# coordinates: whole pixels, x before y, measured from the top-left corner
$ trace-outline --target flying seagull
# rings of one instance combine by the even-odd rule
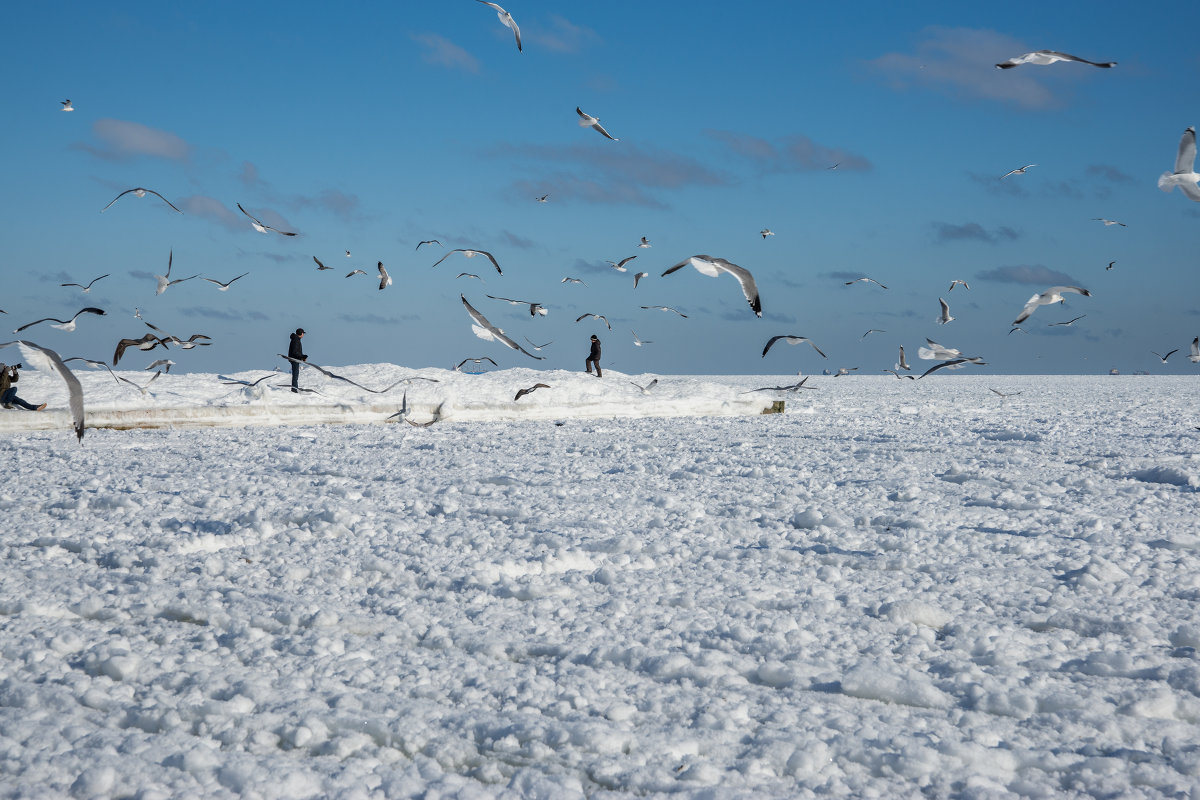
[[[535,198],[536,201],[540,203],[547,203],[549,195],[546,194]]]
[[[237,202],[238,209],[251,220],[252,227],[257,231],[264,234],[268,231],[272,231],[284,236],[292,237],[298,234],[294,232],[288,232],[277,229],[270,226],[266,225],[250,214]]]
[[[162,366],[165,373],[169,373],[170,367],[176,364],[173,360],[167,359],[158,359],[151,363],[151,364],[144,368],[144,371],[148,371]]]
[[[1179,350],[1178,348],[1169,351],[1164,355],[1151,350],[1151,352],[1159,358],[1163,364],[1167,363],[1170,356]]]
[[[317,265],[318,271],[325,270],[332,270],[333,268],[325,265],[315,256],[313,256],[313,260]]]
[[[957,349],[949,348],[943,346],[927,338],[926,341],[929,346],[919,348],[918,355],[921,360],[928,360],[943,359],[943,360],[956,358],[961,356],[961,351]]]
[[[392,280],[390,276],[381,261],[377,261],[377,267],[380,277],[380,281],[378,289],[382,290],[386,287],[392,285]]]
[[[1024,166],[1010,171],[1002,176],[1001,175],[1000,181],[1012,175],[1019,174],[1025,174],[1026,170],[1033,167],[1038,166],[1037,164],[1029,164]]]
[[[639,347],[645,344],[650,344],[654,341],[646,340],[641,340],[634,331],[631,330],[631,334],[633,335],[634,345]]]
[[[613,141],[620,141],[608,133],[600,123],[599,119],[583,112],[578,106],[576,110],[580,118],[579,125],[582,127],[592,127],[599,133]]]
[[[145,351],[151,350],[160,345],[169,350],[167,339],[156,336],[152,333],[148,333],[139,339],[134,339],[124,338],[119,341],[116,347],[112,361],[112,365],[116,366],[127,348],[132,347]]]
[[[150,379],[144,386],[140,385],[129,379],[122,376],[116,376],[120,382],[121,380],[139,390],[140,393],[145,396],[149,387],[162,373],[161,371],[156,371]]]
[[[940,313],[937,320],[939,324],[946,324],[955,319],[955,317],[951,316],[948,305],[944,299],[939,297]]]
[[[760,231],[761,238],[765,239],[770,236],[774,236],[776,234],[768,228],[765,228]]]
[[[802,380],[795,384],[787,386],[761,387],[740,393],[743,394],[761,391],[797,391],[802,389],[815,390],[816,387],[809,387],[804,385],[809,378],[809,376],[805,376]]]
[[[97,369],[102,367],[109,371],[110,375],[117,381],[117,377],[105,361],[99,360],[94,360],[81,357],[72,357],[70,358],[63,359],[64,364],[74,361],[82,361],[91,367]]]
[[[169,201],[159,193],[153,190],[141,187],[128,189],[119,194],[107,205],[102,209],[101,214],[115,203],[119,199],[127,194],[132,193],[139,198],[143,197],[148,193],[157,196],[178,213],[183,213]]]
[[[366,275],[367,273],[362,269],[355,269],[349,273],[344,277],[348,278],[356,275]]]
[[[212,283],[217,286],[219,291],[227,291],[232,283],[249,274],[248,272],[236,277],[227,282],[223,283],[215,279],[204,277],[203,279]]]
[[[1114,261],[1110,261],[1108,265],[1106,267],[1106,271],[1111,271],[1116,262]]]
[[[857,279],[844,282],[848,286],[860,282],[867,282],[874,283],[882,288],[886,290],[888,287],[882,284],[876,280],[872,278],[868,277],[863,277]]]
[[[560,283],[572,283],[581,284],[587,286],[586,282],[581,279],[576,278],[567,276],[569,277],[563,277]],[[635,284],[636,287],[636,281]]]
[[[423,240],[419,242],[415,249],[415,250],[419,250],[422,245],[431,244],[436,244],[442,246],[439,240],[434,239],[432,240]]]
[[[1200,202],[1200,175],[1195,172],[1196,140],[1195,127],[1188,126],[1184,131],[1179,144],[1174,172],[1163,172],[1158,181],[1158,187],[1165,192],[1169,192],[1177,185],[1190,200]]]
[[[1024,64],[1039,65],[1048,65],[1058,62],[1078,62],[1102,68],[1111,68],[1118,62],[1108,62],[1098,63],[1068,54],[1049,50],[1039,50],[1015,57],[994,65],[999,69],[1010,69]]]
[[[44,318],[21,326],[13,331],[16,333],[43,322],[48,322],[57,323],[50,326],[65,331],[70,332],[75,330],[77,318],[84,313],[104,316],[107,313],[101,309],[93,307],[85,307],[68,320],[61,320],[54,318]]]
[[[577,323],[586,318],[593,318],[601,320],[605,323],[608,329],[611,330],[611,325],[605,316],[592,313],[585,313],[576,318]]]
[[[873,333],[880,332],[878,333],[886,332],[886,330],[880,329],[869,329],[860,337],[860,341],[864,340],[867,336]]]
[[[646,306],[641,306],[642,309],[649,310],[660,310],[666,312],[671,312],[675,313],[683,318],[687,318],[687,315],[672,307],[661,305],[648,305]]]
[[[265,380],[274,376],[277,372],[269,372],[269,373],[253,381],[249,381],[241,379],[236,379],[221,375],[216,376],[220,379],[224,385],[240,385],[250,387],[255,386]]]
[[[899,352],[898,361],[894,368],[901,369],[908,371],[912,368],[907,364],[903,345],[899,345]]]
[[[531,316],[541,315],[546,316],[548,311],[544,306],[536,302],[517,300],[489,295],[484,295],[489,298],[509,303],[515,305],[528,305]]]
[[[518,351],[537,360],[544,360],[544,357],[534,355],[525,350],[516,342],[504,334],[503,330],[492,324],[466,300],[465,296],[460,294],[460,298],[469,315],[473,321],[472,330],[476,336],[487,341],[494,340],[498,341],[510,348]]]
[[[452,254],[458,252],[463,253],[467,258],[471,258],[480,255],[486,256],[487,258],[497,270],[498,274],[503,274],[499,265],[494,256],[490,252],[473,249],[464,249],[460,248],[451,250],[431,266],[436,267]]]
[[[482,281],[482,279],[479,275],[472,273],[464,272],[460,272],[455,279],[465,277],[476,279]]]
[[[169,286],[195,278],[199,275],[195,275],[182,279],[170,280],[170,274],[173,262],[173,248],[169,252],[168,270],[165,275],[154,275],[157,281],[156,296],[162,294]]]
[[[1188,357],[1192,363],[1200,363],[1200,337],[1196,337],[1191,344],[1190,354]]]
[[[835,373],[834,377],[841,377],[848,376],[852,371],[856,371],[860,368],[856,366],[851,368],[839,367],[837,372]]]
[[[388,392],[396,386],[412,379],[408,378],[403,378],[382,389],[372,389],[362,385],[352,380],[336,374],[320,366],[308,361],[294,358],[280,354],[276,354],[292,363],[297,363],[304,367],[315,369],[327,377],[347,383],[370,393],[381,394]]]
[[[919,377],[922,378],[934,372],[944,368],[956,369],[967,363],[982,365],[987,364],[979,357],[972,357],[968,358],[958,358],[945,361],[935,365],[927,370]]]
[[[61,101],[62,108],[61,110],[65,112],[70,112],[75,110],[70,99],[65,99],[67,100]]]
[[[654,378],[644,387],[638,384],[631,381],[630,383],[639,389],[644,394],[646,394],[657,385],[659,379]]]
[[[968,284],[965,280],[953,279],[948,291],[952,291],[956,285],[962,285],[965,289],[969,290],[970,288]]]
[[[466,358],[459,362],[455,367],[455,371],[460,371],[463,365],[469,362],[480,364],[484,361],[490,362],[493,366],[499,366],[490,357],[483,357],[481,358]]]
[[[476,0],[496,10],[497,15],[502,23],[513,31],[519,52],[523,52],[522,48],[520,31],[517,24],[510,13],[494,2],[488,2],[488,0]]]
[[[109,276],[109,274],[104,274],[94,279],[85,285],[77,283],[64,283],[59,285],[65,287],[72,286],[78,286],[82,289],[83,293],[89,293],[92,286],[98,281]]]
[[[649,277],[649,273],[645,272],[639,272],[634,274],[634,288],[636,289],[639,283],[642,278]]]
[[[385,418],[385,422],[397,418],[402,421],[408,421],[409,408],[407,401],[407,390],[404,391],[401,405],[397,412]]]
[[[911,375],[902,375],[892,369],[885,369],[881,371],[892,373],[897,379],[904,379],[915,380],[915,376]]]
[[[548,385],[543,383],[536,383],[531,387],[518,390],[514,398],[514,402],[518,400],[522,397],[533,392],[534,391],[539,388],[552,388]]]
[[[553,343],[553,340],[542,345],[538,345],[534,343],[526,337],[523,337],[531,346],[535,351],[539,351]]]
[[[81,442],[84,434],[84,411],[82,387],[79,381],[56,352],[27,340],[17,340],[0,344],[0,348],[18,344],[35,352],[31,355],[26,350],[26,356],[35,368],[51,370],[57,373],[66,383],[69,395],[68,403],[77,440]]]
[[[1075,322],[1087,316],[1084,314],[1067,321],[1062,322],[1049,323],[1048,326],[1071,326]]]
[[[640,242],[637,246],[640,248],[651,248],[652,246],[646,236],[641,236]]]
[[[609,264],[617,271],[623,272],[627,271],[625,265],[630,261],[638,257],[635,255],[633,256],[627,257],[618,262],[616,262],[609,260],[605,262]]]
[[[1090,297],[1091,293],[1083,288],[1071,286],[1056,286],[1048,289],[1044,292],[1032,296],[1016,319],[1011,323],[1015,326],[1029,318],[1039,306],[1065,302],[1064,293],[1074,293]]]
[[[824,358],[828,358],[811,340],[806,337],[795,335],[778,335],[770,338],[767,342],[762,352],[762,357],[765,357],[767,353],[775,343],[782,340],[791,345],[807,342],[816,352]]]
[[[345,257],[350,258],[351,256],[351,251],[349,250],[345,250]]]
[[[1093,218],[1094,221],[1100,221],[1107,227],[1114,225],[1117,225],[1123,227],[1127,227],[1127,224],[1117,221],[1104,218]]]
[[[711,277],[717,277],[723,272],[733,275],[738,281],[747,300],[756,316],[762,317],[760,297],[752,274],[747,270],[722,258],[705,255],[696,255],[682,261],[663,272],[662,278],[688,265],[692,266],[702,274]]]
[[[991,391],[1003,399],[1006,399],[1010,397],[1019,395],[1023,392],[1004,393],[997,390],[993,388],[989,387],[990,392]]]

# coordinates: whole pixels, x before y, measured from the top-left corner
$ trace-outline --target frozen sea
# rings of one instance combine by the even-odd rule
[[[47,413],[0,411],[0,513],[0,797],[492,798],[1067,797],[1200,798],[1200,416],[1196,377],[1022,377],[939,373],[919,382],[867,376],[810,378],[811,392],[745,392],[798,381],[797,377],[689,377],[504,370],[478,375],[363,364],[334,370],[374,389],[404,377],[426,377],[378,395],[305,371],[303,396],[279,389],[281,375],[250,389],[205,374],[161,375],[144,395],[103,372],[81,371],[90,423],[81,445],[70,430],[61,380],[29,371],[20,383],[22,397],[52,405]],[[406,392],[413,422],[437,421],[426,427],[386,421]],[[513,393],[538,381],[550,385],[514,402]],[[785,414],[757,413],[781,398]],[[144,384],[147,373],[117,373]]]

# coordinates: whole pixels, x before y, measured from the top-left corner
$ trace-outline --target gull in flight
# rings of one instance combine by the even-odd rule
[[[659,379],[655,378],[650,381],[650,383],[644,387],[638,384],[631,381],[630,383],[639,389],[643,394],[646,394],[657,385]]]
[[[264,234],[268,231],[273,231],[281,235],[292,237],[298,234],[294,232],[288,232],[277,229],[270,226],[266,225],[250,214],[237,202],[238,209],[251,220],[252,227],[257,231]]]
[[[1168,360],[1171,355],[1178,351],[1178,348],[1169,351],[1164,355],[1158,353],[1154,351],[1151,351],[1154,355],[1158,357],[1163,364],[1168,363]]]
[[[547,203],[549,195],[546,194],[539,197],[535,198],[536,201],[540,203]]]
[[[922,378],[934,372],[944,368],[954,369],[958,369],[967,363],[982,365],[987,364],[979,357],[970,357],[968,358],[957,358],[945,361],[935,365],[927,370],[919,377]]]
[[[419,242],[415,249],[415,250],[419,250],[422,245],[431,244],[436,244],[442,246],[441,241],[434,239],[432,240],[423,240]]]
[[[390,276],[381,261],[377,261],[377,267],[380,278],[378,289],[382,290],[386,287],[392,285],[392,280]]]
[[[848,286],[860,282],[867,282],[874,283],[882,288],[886,290],[888,287],[873,279],[869,277],[863,277],[857,279],[844,282]]]
[[[68,403],[77,440],[81,442],[84,434],[84,411],[82,387],[79,381],[67,366],[57,352],[27,340],[17,340],[0,344],[0,348],[16,345],[26,348],[25,356],[35,368],[55,372],[63,379],[67,386],[69,397]]]
[[[351,251],[349,250],[345,250],[345,257],[350,258],[351,256]]]
[[[945,300],[939,297],[940,313],[937,320],[939,324],[946,324],[955,319],[956,318],[950,315],[949,307]]]
[[[132,339],[124,338],[119,341],[116,347],[112,361],[113,366],[116,366],[127,348],[132,347],[145,351],[151,350],[160,345],[165,349],[169,349],[167,345],[168,340],[165,338],[161,338],[151,333],[148,333],[139,339]]]
[[[1200,336],[1193,339],[1191,345],[1189,359],[1192,363],[1200,363]]]
[[[503,330],[492,324],[466,300],[465,296],[460,294],[460,298],[469,315],[473,321],[472,330],[476,336],[486,341],[496,340],[508,347],[538,360],[544,360],[544,357],[534,355],[525,350],[516,342],[504,334]]]
[[[907,364],[903,345],[899,345],[899,354],[898,361],[895,366],[895,369],[900,369],[908,371],[912,368]]]
[[[227,282],[223,283],[215,279],[204,277],[203,279],[212,283],[217,286],[219,291],[227,291],[232,283],[249,274],[250,273],[244,273]]]
[[[970,288],[968,284],[965,280],[953,279],[948,291],[952,291],[956,285],[962,285],[965,289],[969,290]]]
[[[158,359],[143,369],[146,371],[160,367],[164,368],[164,372],[169,373],[170,367],[176,364],[173,360],[167,359]]]
[[[1091,293],[1083,288],[1071,286],[1056,286],[1048,289],[1044,292],[1033,295],[1025,305],[1022,311],[1012,324],[1017,325],[1029,318],[1039,306],[1057,303],[1065,303],[1064,293],[1074,293],[1090,297]]]
[[[1110,261],[1108,265],[1106,267],[1106,271],[1111,271],[1116,262],[1114,261]]]
[[[638,257],[635,255],[633,256],[627,257],[618,262],[615,262],[610,260],[606,260],[606,263],[610,264],[616,271],[623,272],[627,271],[625,264]]]
[[[318,271],[325,270],[332,270],[333,268],[325,265],[315,256],[313,256],[313,260],[317,265]]]
[[[770,236],[774,236],[776,234],[768,228],[765,228],[760,231],[761,238],[765,239]]]
[[[463,253],[468,259],[479,255],[485,256],[497,270],[498,274],[502,274],[500,266],[493,255],[486,251],[471,249],[464,249],[460,248],[451,250],[431,266],[436,267],[452,254],[458,252]]]
[[[168,269],[165,275],[154,275],[157,281],[156,296],[162,294],[169,286],[195,278],[199,275],[195,275],[182,279],[170,280],[170,274],[173,262],[173,247],[169,253]]]
[[[116,376],[120,382],[121,380],[139,390],[140,393],[145,396],[149,387],[162,373],[161,371],[156,371],[150,379],[144,386],[140,385],[129,379],[122,376]]]
[[[79,286],[82,290],[83,293],[89,293],[92,286],[98,281],[109,276],[109,274],[104,274],[94,279],[85,285],[77,283],[64,283],[59,285],[65,287],[72,286]]]
[[[277,372],[271,372],[251,382],[246,380],[233,378],[221,375],[216,376],[225,385],[240,385],[249,387],[253,387],[265,380],[274,376]]]
[[[70,112],[75,110],[70,99],[65,99],[67,100],[61,101],[62,108],[61,110],[65,112]]]
[[[535,351],[539,351],[553,343],[553,340],[542,345],[538,345],[534,343],[526,337],[523,337],[531,346]]]
[[[852,368],[839,367],[837,372],[835,373],[834,377],[839,377],[848,376],[850,372],[855,371],[859,369],[857,366]]]
[[[630,330],[633,336],[634,341],[634,345],[639,347],[645,344],[650,344],[654,341],[646,340],[641,340],[634,331]]]
[[[101,214],[115,203],[119,199],[127,194],[132,193],[139,198],[144,197],[147,193],[152,194],[158,197],[175,211],[179,213],[183,213],[169,201],[159,193],[153,190],[141,187],[126,190],[118,195],[107,205],[102,209]]]
[[[579,125],[582,127],[592,127],[599,133],[613,141],[620,141],[608,133],[600,123],[599,119],[583,112],[578,106],[576,110],[580,118]]]
[[[517,24],[510,13],[494,2],[488,2],[488,0],[476,0],[494,9],[501,22],[513,31],[519,52],[523,52],[522,48],[520,31]]]
[[[1019,395],[1023,392],[1004,393],[997,390],[993,388],[989,387],[989,390],[1003,399]]]
[[[639,272],[634,274],[634,288],[636,289],[639,283],[642,278],[649,277],[649,273],[645,272]]]
[[[473,273],[464,272],[457,274],[456,279],[464,277],[473,278],[482,281],[482,278],[478,275]]]
[[[201,339],[209,340],[212,338],[203,334],[194,334],[186,340],[182,340],[175,336],[171,336],[167,337],[170,342],[185,350],[193,349],[198,346],[210,346],[211,342],[207,341],[202,342],[196,340]]]
[[[107,313],[101,309],[93,307],[85,307],[76,313],[73,317],[68,320],[61,320],[54,318],[45,318],[23,325],[13,332],[17,333],[42,322],[50,322],[55,323],[51,327],[70,332],[75,330],[77,318],[84,313],[104,316]]]
[[[1094,62],[1069,54],[1048,50],[1039,50],[1014,57],[995,65],[999,69],[1010,69],[1024,64],[1039,65],[1048,65],[1058,62],[1078,62],[1102,68],[1111,68],[1118,62]]]
[[[570,283],[581,284],[587,286],[586,282],[581,279],[576,278],[567,276],[569,277],[563,277],[560,283]]]
[[[490,357],[483,357],[481,358],[466,358],[459,362],[455,367],[455,371],[461,371],[461,369],[466,363],[471,362],[477,364],[481,364],[484,360],[490,363],[494,366],[499,366]]]
[[[364,275],[368,274],[362,269],[355,269],[349,273],[344,277],[348,278],[360,274]]]
[[[778,335],[770,338],[767,342],[762,352],[762,357],[765,357],[774,344],[781,340],[786,342],[791,345],[807,342],[816,352],[824,358],[828,358],[811,340],[806,337],[795,335]]]
[[[1037,164],[1029,164],[1024,166],[1010,171],[1002,176],[1001,175],[1000,181],[1012,175],[1019,174],[1025,174],[1026,170],[1030,168],[1038,166]]]
[[[803,389],[815,391],[816,387],[809,387],[804,385],[810,376],[806,376],[796,384],[785,386],[761,387],[740,393],[743,394],[761,391],[789,391],[794,392]]]
[[[926,341],[929,346],[920,348],[918,352],[919,358],[923,360],[948,359],[953,359],[961,356],[961,351],[957,349],[948,348],[934,342],[927,338]],[[903,362],[903,352],[901,355],[901,362]]]
[[[1093,218],[1094,221],[1100,221],[1107,227],[1114,225],[1118,225],[1122,227],[1127,227],[1127,224],[1117,221],[1104,218]]]
[[[1176,185],[1191,200],[1200,202],[1200,175],[1195,170],[1196,144],[1196,133],[1194,127],[1189,126],[1184,132],[1179,143],[1174,172],[1164,172],[1158,180],[1158,187],[1165,192],[1170,192]]]
[[[867,336],[873,333],[880,332],[878,333],[886,332],[886,330],[880,329],[869,329],[860,337],[860,341],[864,340]]]
[[[94,369],[97,369],[102,367],[109,371],[110,375],[116,380],[118,379],[107,363],[101,360],[94,360],[81,357],[73,357],[69,358],[63,359],[64,364],[74,361],[82,361]]]
[[[601,320],[605,323],[608,329],[611,330],[611,325],[605,316],[592,313],[585,313],[576,318],[577,323],[586,318],[593,318]]]
[[[1067,321],[1063,322],[1048,323],[1048,326],[1071,326],[1075,322],[1087,316],[1084,314]]]
[[[640,248],[651,248],[652,246],[646,236],[641,236],[640,242],[637,246]]]
[[[522,397],[533,392],[534,391],[539,388],[552,388],[548,385],[543,383],[536,383],[531,387],[518,390],[514,398],[514,402],[519,400]]]
[[[646,306],[641,306],[642,309],[649,310],[660,310],[666,312],[671,312],[675,313],[683,318],[687,318],[687,315],[672,307],[661,305],[648,305]]]
[[[893,369],[885,369],[881,371],[892,373],[897,379],[906,379],[915,380],[915,376],[911,375],[902,375]]]
[[[296,359],[280,354],[276,354],[280,357],[292,363],[297,363],[304,367],[308,367],[316,370],[327,377],[347,383],[368,392],[378,394],[382,394],[387,392],[401,384],[413,380],[410,378],[403,378],[382,389],[372,389],[347,378],[336,374],[320,366],[306,360]]]
[[[760,297],[752,274],[747,270],[722,258],[705,255],[695,255],[684,260],[669,268],[661,274],[663,278],[689,264],[702,274],[711,277],[717,277],[723,272],[733,275],[738,281],[747,300],[756,316],[761,317],[762,313]]]
[[[509,303],[515,305],[525,305],[529,307],[531,316],[541,315],[546,316],[549,312],[542,304],[535,302],[511,299],[489,295],[484,295],[489,298]]]

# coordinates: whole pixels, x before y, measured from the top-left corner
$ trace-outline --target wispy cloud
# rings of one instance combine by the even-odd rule
[[[978,279],[992,282],[1026,284],[1045,287],[1067,285],[1076,285],[1075,278],[1065,273],[1050,269],[1042,265],[1013,265],[999,267],[980,273]]]
[[[1086,174],[1090,177],[1095,177],[1116,184],[1131,184],[1135,183],[1135,179],[1114,166],[1110,165],[1091,165],[1086,168]]]
[[[192,195],[180,199],[178,205],[186,214],[214,221],[226,228],[232,230],[240,230],[249,226],[249,221],[242,215],[230,209],[217,199],[203,195]]]
[[[397,316],[386,317],[375,314],[340,314],[337,318],[342,321],[350,323],[376,324],[379,325],[394,325],[406,321],[419,320],[419,316],[414,314],[408,314]]]
[[[99,144],[81,143],[77,147],[101,159],[112,161],[123,161],[139,156],[146,156],[183,161],[189,157],[192,147],[178,135],[134,122],[105,118],[94,121],[92,131]]]
[[[586,46],[600,41],[600,37],[591,29],[575,24],[556,14],[551,14],[549,29],[532,24],[523,29],[523,35],[526,41],[535,44],[540,49],[559,53],[574,54],[582,51]]]
[[[250,189],[258,188],[262,183],[257,166],[249,161],[243,161],[238,177],[241,183],[246,187]]]
[[[329,211],[344,219],[348,219],[354,216],[360,206],[360,200],[356,195],[348,194],[336,189],[325,189],[312,196],[296,195],[284,201],[290,208],[297,209],[315,208],[321,210]]]
[[[731,177],[707,167],[697,160],[662,149],[635,145],[607,147],[612,142],[601,142],[599,146],[581,144],[569,146],[529,145],[503,145],[494,149],[493,153],[532,164],[526,171],[534,173],[540,168],[545,171],[539,176],[517,182],[513,187],[524,196],[537,196],[550,190],[558,200],[574,199],[589,203],[626,204],[663,208],[667,205],[654,190],[673,190],[696,186],[722,186],[732,182]]]
[[[422,47],[422,58],[426,63],[472,73],[479,73],[479,62],[469,52],[442,36],[433,33],[411,34],[411,39]]]
[[[867,158],[840,148],[822,145],[801,134],[787,136],[775,142],[747,134],[721,130],[706,130],[706,135],[725,145],[730,151],[752,163],[762,172],[803,172],[825,170],[837,165],[837,169],[852,171],[869,171],[873,167]]]
[[[500,236],[503,241],[514,248],[526,250],[534,249],[537,245],[533,240],[518,235],[506,230],[502,230]]]
[[[995,64],[1032,49],[1015,38],[991,30],[932,26],[924,29],[913,53],[887,53],[867,63],[895,89],[931,88],[962,98],[1000,101],[1028,108],[1045,108],[1059,103],[1058,98],[1042,81],[1052,74],[1035,72],[1039,67],[1023,67],[1007,70],[996,70]],[[1067,72],[1052,73],[1059,80],[1071,80]]]
[[[933,226],[937,240],[941,242],[968,240],[977,240],[992,243],[1015,240],[1019,238],[1019,233],[1010,227],[1003,226],[990,230],[986,229],[978,223],[972,222],[961,224],[956,224],[941,222],[933,222]]]
[[[968,176],[971,181],[984,187],[992,194],[1015,197],[1027,197],[1029,193],[1024,186],[1024,180],[1014,180],[1014,176],[1001,180],[997,174],[984,174],[973,172],[967,172]]]
[[[180,313],[189,317],[199,317],[227,321],[243,321],[248,318],[244,312],[227,309],[223,309],[204,306],[191,306],[180,309]]]

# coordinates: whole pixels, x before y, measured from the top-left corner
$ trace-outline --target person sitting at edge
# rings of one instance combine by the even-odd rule
[[[19,370],[23,364],[9,366],[0,363],[0,404],[6,409],[12,409],[15,405],[27,410],[43,411],[47,404],[43,403],[39,406],[35,406],[17,396],[15,383],[19,380]]]

